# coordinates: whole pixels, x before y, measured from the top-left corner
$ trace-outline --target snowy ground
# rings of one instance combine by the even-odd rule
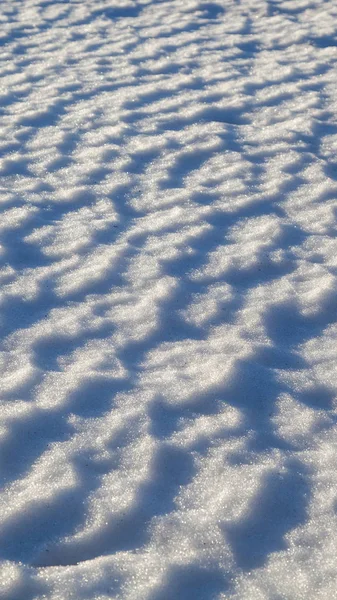
[[[328,600],[335,597],[337,566],[337,1],[311,0],[2,0],[0,8],[0,207],[1,410],[0,415],[0,598],[7,600]]]

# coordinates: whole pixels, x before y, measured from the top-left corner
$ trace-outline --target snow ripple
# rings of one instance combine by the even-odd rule
[[[335,593],[337,540],[336,536],[337,244],[337,208],[336,3],[319,0],[220,0],[216,2],[132,0],[3,0],[1,4],[0,171],[0,331],[1,414],[0,419],[0,597],[6,600],[111,600],[214,600],[331,599]]]

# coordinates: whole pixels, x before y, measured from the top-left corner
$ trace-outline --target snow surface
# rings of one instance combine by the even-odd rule
[[[311,0],[56,0],[2,0],[0,8],[0,175],[0,326],[1,330],[0,497],[0,598],[7,600],[328,600],[336,597],[337,544],[337,1]]]

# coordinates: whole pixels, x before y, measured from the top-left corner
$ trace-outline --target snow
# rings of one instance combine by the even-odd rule
[[[327,600],[334,598],[337,572],[337,298],[337,2],[321,0],[2,0],[0,8],[0,285],[0,599],[9,600]]]

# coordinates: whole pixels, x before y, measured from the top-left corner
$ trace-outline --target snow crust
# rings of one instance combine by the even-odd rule
[[[337,295],[337,2],[333,0],[163,0],[2,0],[0,8],[0,211],[0,394],[0,597],[5,600],[327,600],[335,597],[337,570]]]

